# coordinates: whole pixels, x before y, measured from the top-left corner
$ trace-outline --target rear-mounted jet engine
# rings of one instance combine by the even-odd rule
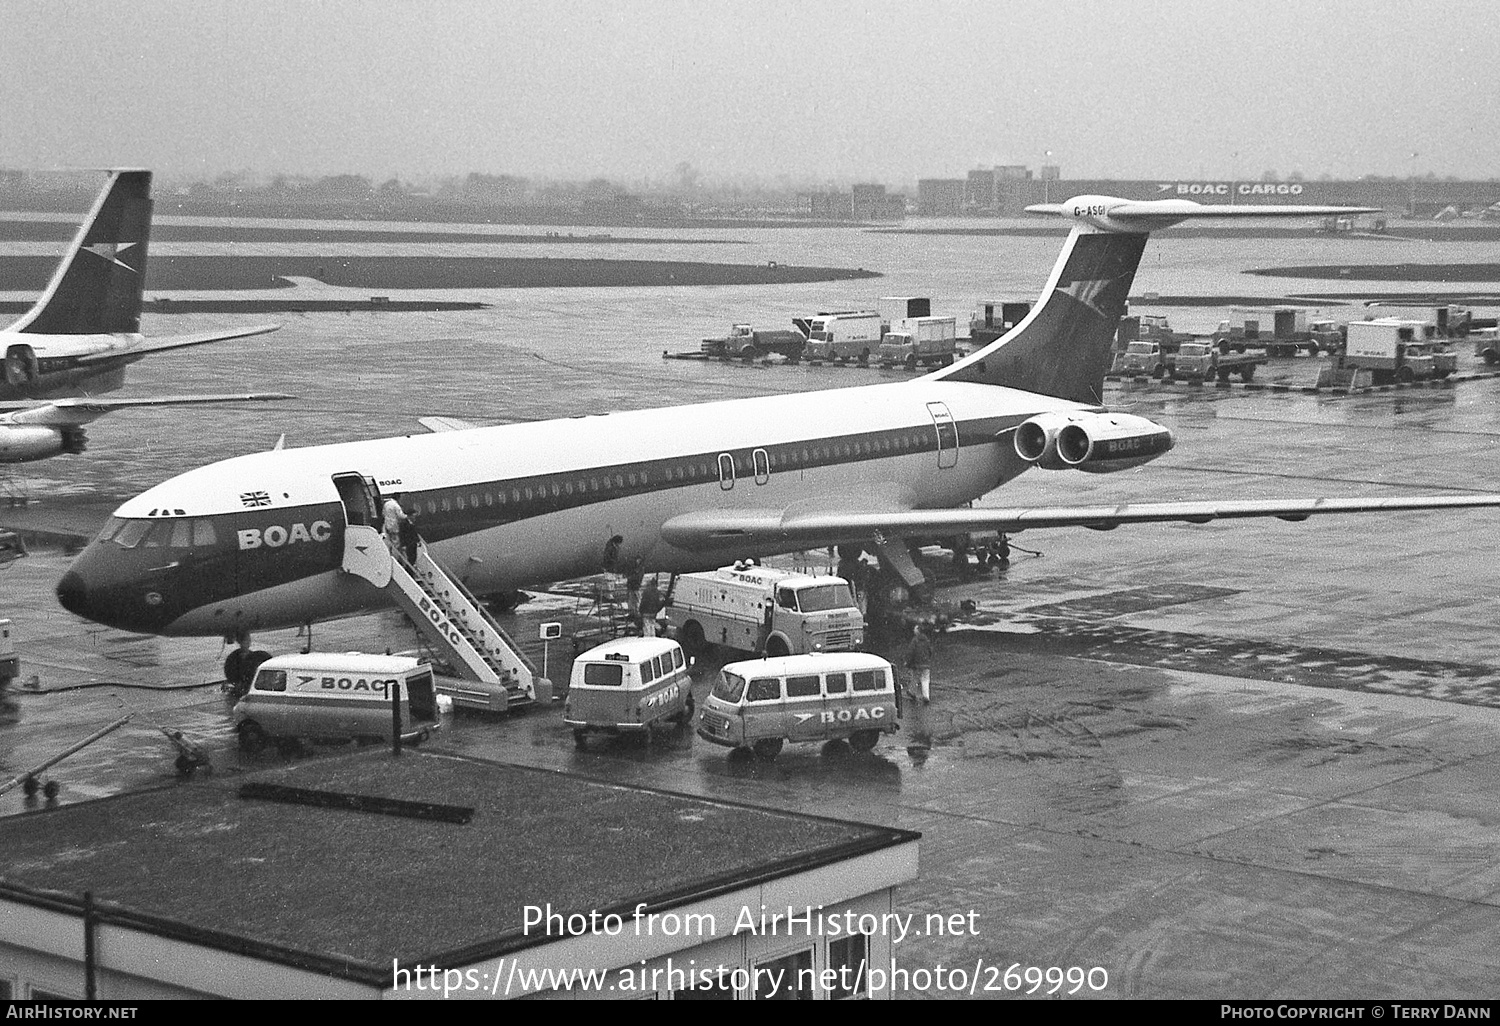
[[[1085,412],[1041,414],[1022,423],[1015,431],[1014,448],[1021,458],[1044,469],[1076,469],[1096,473],[1112,472],[1141,465],[1170,450],[1175,440],[1170,430],[1145,418],[1125,414]]]

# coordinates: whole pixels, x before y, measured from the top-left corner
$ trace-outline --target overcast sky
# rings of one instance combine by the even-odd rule
[[[176,180],[236,171],[419,177],[476,171],[562,178],[669,179],[684,160],[710,179],[874,180],[900,186],[921,177],[955,177],[978,165],[1058,163],[1065,177],[1258,177],[1262,173],[1500,176],[1500,5],[1488,0],[1274,2],[1267,0],[1066,3],[1061,0],[753,0],[226,0],[5,0],[0,10],[0,166],[29,169],[135,164]]]

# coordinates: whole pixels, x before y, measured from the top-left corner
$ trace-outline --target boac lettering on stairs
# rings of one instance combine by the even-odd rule
[[[456,647],[466,642],[464,635],[448,618],[445,614],[435,603],[424,597],[419,604],[419,608],[443,637]]]

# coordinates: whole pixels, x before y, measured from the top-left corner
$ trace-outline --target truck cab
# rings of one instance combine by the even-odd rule
[[[1128,344],[1122,357],[1121,372],[1129,376],[1148,375],[1154,378],[1162,378],[1166,372],[1160,344],[1156,342],[1136,341]]]

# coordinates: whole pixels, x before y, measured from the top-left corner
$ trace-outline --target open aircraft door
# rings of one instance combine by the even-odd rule
[[[945,403],[937,402],[930,402],[927,407],[934,423],[937,435],[939,468],[948,469],[956,466],[958,458],[958,438],[956,424]]]
[[[7,384],[13,386],[24,386],[34,382],[38,375],[38,364],[33,348],[27,344],[13,344],[7,348],[4,361],[4,377]]]
[[[355,472],[336,474],[332,478],[343,506],[345,519],[342,568],[382,588],[390,582],[392,557],[382,535],[382,498],[374,478]]]

